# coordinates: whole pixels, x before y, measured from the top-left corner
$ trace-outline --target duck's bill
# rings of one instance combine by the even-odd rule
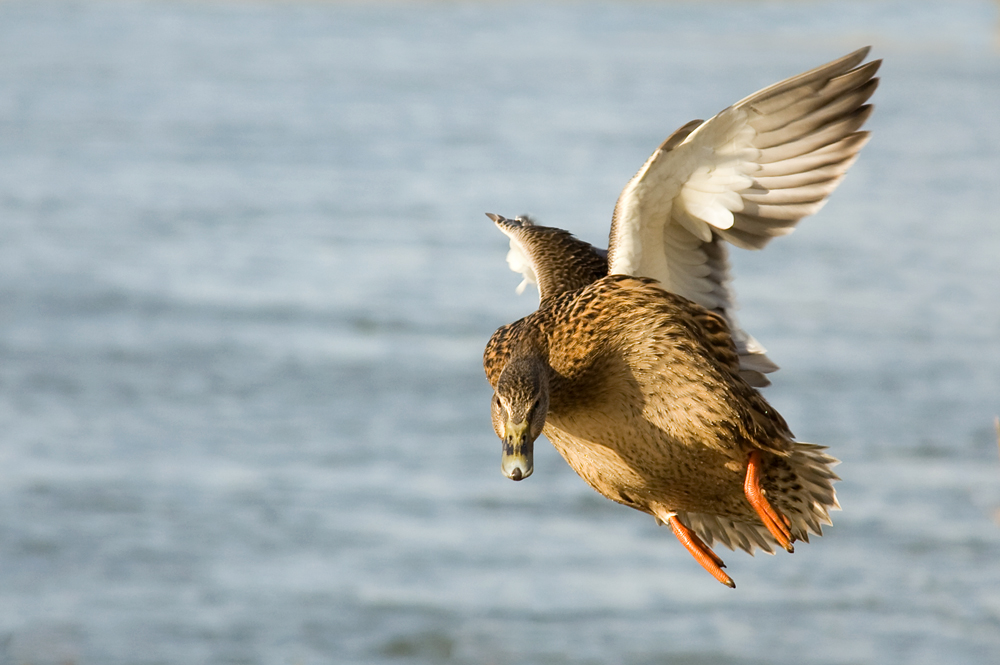
[[[506,428],[506,436],[503,442],[502,469],[505,476],[513,480],[518,481],[528,477],[533,473],[533,441],[530,437],[528,422],[526,421],[515,425],[508,422]]]

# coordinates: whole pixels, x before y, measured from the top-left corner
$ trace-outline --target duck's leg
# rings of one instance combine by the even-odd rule
[[[673,515],[666,520],[677,538],[700,564],[719,581],[731,588],[735,588],[735,583],[722,569],[725,565],[720,557],[713,552],[696,533],[680,522],[677,515]]]
[[[761,466],[760,451],[754,450],[749,455],[744,490],[747,498],[765,526],[781,547],[790,553],[794,552],[793,538],[789,528],[790,524],[788,518],[780,514],[770,503],[764,495],[760,485],[760,470]]]

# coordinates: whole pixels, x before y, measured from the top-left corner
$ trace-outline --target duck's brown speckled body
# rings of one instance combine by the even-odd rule
[[[862,64],[868,49],[861,50],[754,94],[707,121],[692,121],[666,140],[627,185],[616,205],[608,253],[594,248],[561,230],[489,215],[512,242],[508,263],[539,287],[540,305],[535,313],[497,330],[486,347],[483,366],[495,392],[492,405],[493,427],[504,443],[503,472],[516,481],[532,474],[532,443],[543,432],[583,480],[607,498],[650,514],[668,525],[698,561],[722,583],[735,586],[710,546],[716,539],[731,548],[774,550],[774,544],[792,552],[792,542],[820,533],[837,501],[833,486],[835,461],[821,446],[795,441],[785,422],[755,388],[769,383],[764,375],[777,369],[760,345],[735,323],[726,243],[759,250],[775,236],[788,234],[801,218],[818,210],[854,161],[869,135],[858,130],[872,110],[865,102],[876,89],[878,61]]]
[[[497,330],[487,346],[483,361],[489,382],[496,388],[511,359],[519,356],[541,367],[547,378],[548,406],[543,432],[577,473],[605,497],[653,515],[664,523],[675,513],[710,544],[715,540],[752,552],[756,546],[771,552],[774,541],[743,493],[748,453],[760,450],[763,470],[761,484],[771,503],[790,519],[793,539],[807,540],[809,532],[820,534],[821,524],[829,523],[828,509],[836,504],[831,466],[836,462],[819,447],[794,441],[783,418],[739,374],[738,357],[725,320],[684,298],[664,291],[652,280],[612,274],[580,289],[547,299],[532,315]]]

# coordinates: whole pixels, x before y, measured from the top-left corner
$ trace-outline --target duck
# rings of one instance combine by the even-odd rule
[[[491,421],[502,447],[501,470],[508,479],[522,481],[533,473],[533,443],[543,434],[582,479],[607,499],[653,516],[658,524],[666,525],[700,565],[725,586],[736,588],[713,546],[717,541],[730,549],[794,552],[794,543],[822,533],[839,504],[834,487],[836,459],[821,445],[797,441],[786,422],[760,392],[778,366],[767,356],[766,349],[737,323],[729,259],[730,246],[757,251],[823,207],[871,137],[862,127],[871,114],[880,60],[867,61],[867,47],[758,91],[708,119],[687,122],[666,139],[625,186],[614,207],[607,251],[589,244],[562,229],[540,225],[528,217],[488,216],[511,243],[506,262],[524,278],[517,291],[536,284],[540,300],[536,311],[495,331],[485,347],[482,366],[492,389]]]

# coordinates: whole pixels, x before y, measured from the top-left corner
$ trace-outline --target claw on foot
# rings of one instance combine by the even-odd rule
[[[794,552],[793,539],[790,529],[790,520],[775,509],[764,495],[760,485],[760,471],[761,465],[760,452],[756,450],[749,454],[744,490],[747,498],[765,526],[781,547],[790,553]]]

